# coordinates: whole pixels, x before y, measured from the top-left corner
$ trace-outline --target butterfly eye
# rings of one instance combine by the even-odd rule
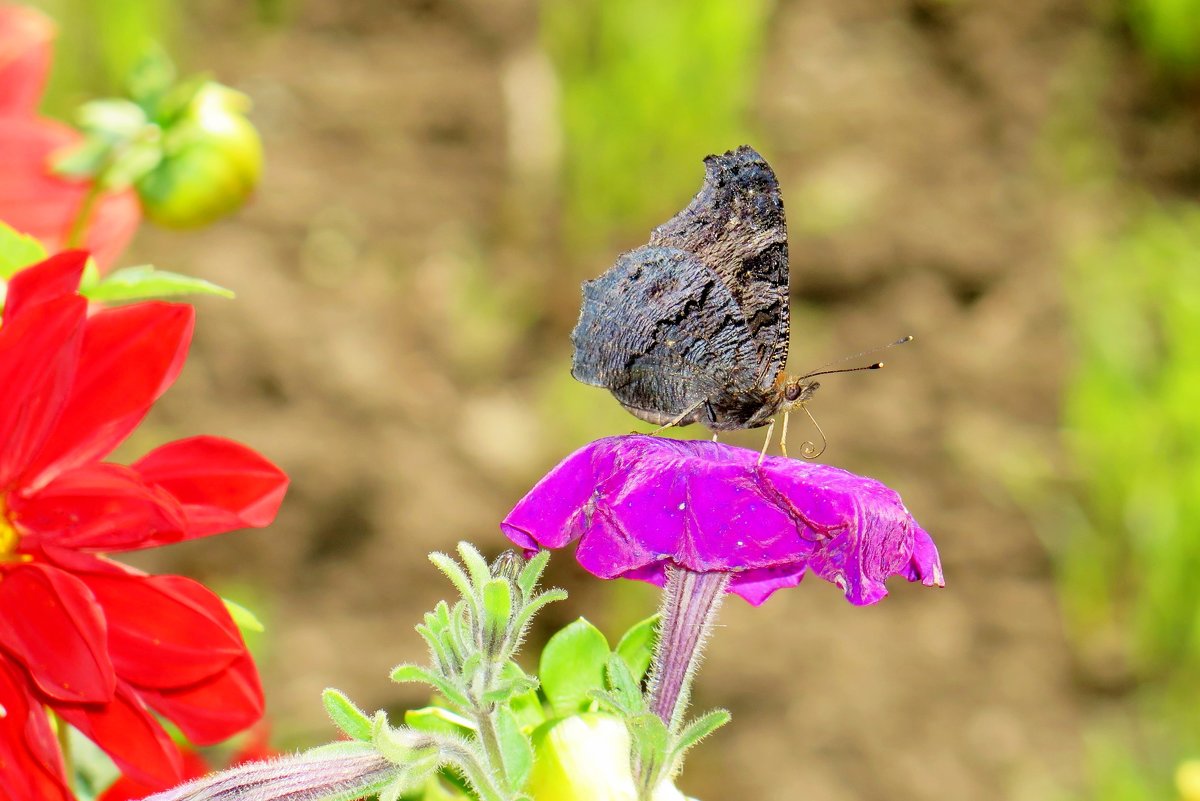
[[[804,391],[804,386],[798,382],[794,382],[787,385],[784,390],[784,397],[787,402],[795,402],[800,398]]]

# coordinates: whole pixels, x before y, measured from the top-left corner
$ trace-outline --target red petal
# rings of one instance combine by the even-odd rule
[[[125,680],[140,687],[177,688],[203,681],[228,668],[233,661],[248,654],[235,623],[220,598],[198,582],[180,576],[156,576],[83,574],[79,576],[92,591],[103,609],[108,624],[110,653],[118,675]]]
[[[175,380],[184,363],[194,324],[194,309],[191,305],[149,302],[101,311],[87,320],[76,376],[67,405],[52,435],[27,472],[27,480],[35,484],[37,474],[49,470],[51,475],[105,456],[135,428],[155,401]]]
[[[67,401],[76,365],[87,303],[81,297],[71,296],[39,304],[0,326],[0,387],[5,388],[0,410],[0,493],[7,489],[45,442]]]
[[[149,485],[132,469],[121,465],[98,463],[67,471],[40,489],[26,495],[10,495],[10,515],[24,533],[20,543],[21,552],[34,552],[48,544],[62,548],[104,551],[120,551],[157,546],[183,540],[186,523],[182,508],[176,499],[163,489]]]
[[[148,482],[161,486],[183,503],[189,526],[188,537],[198,537],[248,527],[263,527],[273,522],[290,480],[285,473],[254,450],[235,442],[215,437],[201,436],[170,443],[153,451],[132,465]]]
[[[96,801],[138,801],[162,788],[138,782],[127,776],[122,776],[100,795]],[[207,775],[213,770],[197,752],[186,749],[183,753],[183,765],[181,781],[185,781]]]
[[[0,783],[5,801],[72,801],[73,797],[66,788],[62,758],[47,716],[39,704],[28,693],[26,676],[0,656],[0,738]]]
[[[32,9],[10,5],[0,7],[0,114],[32,115],[39,103],[49,68],[52,53],[51,44],[55,34],[54,24],[48,17]]]
[[[53,699],[71,702],[105,702],[112,698],[115,682],[114,669],[107,652],[107,639],[104,617],[89,589],[77,578],[57,568],[38,564],[22,564],[0,573],[0,645],[28,670],[38,688]]]
[[[4,321],[10,323],[26,309],[48,301],[76,294],[88,256],[85,251],[76,250],[63,252],[34,265],[25,268],[16,273],[9,282],[4,305]]]
[[[111,757],[123,773],[138,781],[160,789],[178,783],[182,777],[182,756],[163,728],[148,710],[136,691],[120,682],[110,703],[77,705],[57,704],[53,708],[66,721],[78,729]]]
[[[199,745],[208,745],[220,742],[247,728],[260,719],[264,710],[262,690],[257,671],[251,658],[247,655],[234,662],[231,667],[211,679],[182,689],[165,691],[138,688],[142,698],[153,708],[176,724],[191,741]]]
[[[81,136],[68,127],[44,118],[4,116],[0,129],[0,203],[0,219],[17,230],[36,237],[52,252],[62,250],[69,231],[88,191],[89,182],[64,179],[51,173],[49,163],[54,153],[81,141]],[[133,190],[105,193],[93,208],[84,245],[102,267],[110,266],[132,237],[140,220],[140,208]]]

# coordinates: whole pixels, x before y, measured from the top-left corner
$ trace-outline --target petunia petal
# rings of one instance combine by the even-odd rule
[[[538,483],[501,523],[505,535],[523,548],[558,547],[578,539],[577,559],[584,568],[603,578],[626,577],[661,584],[668,563],[697,572],[731,572],[730,591],[757,605],[776,590],[798,584],[807,568],[841,587],[852,604],[872,604],[887,594],[884,581],[894,574],[941,584],[940,564],[933,543],[907,512],[896,493],[878,482],[835,468],[782,457],[761,458],[757,452],[709,442],[690,442],[640,436],[601,439],[572,454]]]
[[[34,552],[48,544],[62,548],[112,552],[163,545],[183,540],[186,523],[182,508],[176,499],[164,490],[147,484],[132,468],[116,464],[96,463],[67,471],[42,488],[27,494],[15,494],[9,498],[10,515],[25,533],[20,542],[22,552]]]
[[[66,248],[68,235],[89,190],[88,182],[63,178],[52,173],[50,163],[55,154],[80,142],[81,135],[67,126],[43,118],[6,115],[0,125],[0,180],[0,219],[15,229],[38,239],[52,252]],[[131,190],[104,193],[93,207],[83,245],[96,259],[101,268],[110,266],[132,238],[140,221],[141,213],[136,194]]]
[[[37,305],[0,326],[0,387],[4,387],[4,402],[0,404],[0,469],[0,494],[8,489],[49,437],[66,403],[78,356],[87,304],[81,297],[64,297]]]
[[[76,295],[88,256],[87,251],[73,250],[54,255],[37,264],[21,269],[9,281],[4,302],[4,322],[9,323],[18,318],[26,309],[48,301]]]
[[[179,576],[148,576],[131,572],[124,574],[85,573],[77,575],[91,590],[104,611],[108,623],[110,652],[117,673],[122,679],[138,686],[168,689],[192,685],[210,678],[229,667],[235,660],[247,655],[247,650],[235,623],[220,598],[198,582]]]
[[[187,517],[189,538],[209,535],[247,527],[263,527],[273,522],[290,480],[285,473],[254,450],[230,440],[208,436],[199,436],[170,443],[151,452],[132,465],[146,481],[161,487],[179,499]]]
[[[210,745],[224,740],[250,726],[261,718],[264,710],[264,701],[259,676],[251,658],[247,655],[238,659],[227,669],[208,680],[181,689],[167,690],[139,688],[139,693],[150,706],[177,725],[190,740],[199,745]]]
[[[134,689],[119,682],[111,701],[103,704],[54,704],[54,710],[67,722],[79,730],[110,756],[123,773],[139,782],[161,789],[177,783],[182,779],[182,756],[170,737],[146,707]]]
[[[62,471],[106,456],[138,425],[156,399],[171,385],[183,367],[194,324],[194,308],[186,304],[150,302],[103,310],[87,319],[78,367],[70,397],[55,430],[27,472],[26,481],[35,485]]]
[[[31,698],[27,689],[27,679],[20,669],[0,656],[0,773],[0,786],[5,801],[74,801],[65,784],[63,762],[49,719],[35,699]]]
[[[0,610],[20,610],[19,614],[0,614],[0,646],[27,669],[38,688],[52,699],[70,702],[106,702],[112,698],[115,682],[115,674],[107,650],[107,636],[103,614],[89,589],[77,578],[53,566],[31,563],[13,566],[0,573]]]
[[[33,9],[15,5],[0,5],[0,115],[31,115],[36,111],[48,73],[52,54],[51,43],[55,35],[55,24],[45,15]]]

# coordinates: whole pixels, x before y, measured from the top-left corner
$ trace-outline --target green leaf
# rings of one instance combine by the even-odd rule
[[[497,708],[495,719],[497,733],[504,766],[512,788],[516,789],[524,785],[532,769],[534,756],[532,746],[529,739],[523,732],[518,720],[511,710],[504,706]]]
[[[579,618],[552,636],[544,648],[540,660],[539,675],[544,695],[559,716],[565,716],[586,710],[590,702],[589,692],[604,688],[604,671],[610,652],[607,640],[601,632],[584,618]]]
[[[550,551],[542,550],[527,561],[518,578],[517,583],[523,597],[526,601],[531,598],[534,590],[550,558]]]
[[[485,640],[491,653],[496,654],[507,631],[512,611],[512,593],[509,581],[504,578],[494,578],[485,583],[482,588],[483,608],[483,621],[486,633]]]
[[[33,237],[21,233],[0,221],[0,278],[9,279],[20,269],[46,259],[46,250],[38,240]]]
[[[431,686],[443,695],[451,703],[460,708],[467,708],[471,706],[469,699],[461,690],[448,680],[419,665],[405,664],[395,668],[391,674],[391,680],[397,683],[421,683]]]
[[[266,627],[251,610],[227,598],[221,597],[222,601],[238,628],[244,632],[263,633]]]
[[[652,660],[653,652],[657,639],[657,627],[660,615],[655,614],[635,624],[627,630],[618,643],[615,651],[622,658],[636,682],[640,682],[644,678]]]
[[[332,688],[327,688],[322,694],[322,700],[326,711],[334,723],[340,730],[353,739],[361,741],[372,741],[372,722],[370,718],[341,692]]]
[[[703,714],[689,723],[679,735],[674,748],[673,758],[680,759],[686,751],[719,728],[730,721],[732,715],[725,709],[715,709]]]
[[[461,566],[448,555],[438,552],[429,553],[429,559],[432,564],[447,577],[459,592],[463,599],[473,604],[474,598],[474,592],[469,578]]]
[[[650,786],[656,786],[667,774],[671,766],[669,755],[671,736],[666,724],[653,713],[647,712],[628,719],[626,724],[631,736],[633,750],[636,755],[636,763],[642,766],[643,775],[651,777]]]
[[[639,684],[630,671],[624,659],[617,654],[612,654],[608,660],[606,666],[606,673],[608,684],[623,708],[644,710],[644,701]]]
[[[464,541],[458,543],[457,550],[470,575],[473,586],[481,589],[491,578],[490,568],[480,552],[470,543]]]
[[[205,294],[233,298],[234,292],[202,279],[156,270],[151,264],[119,269],[97,284],[82,290],[82,294],[92,300],[109,302],[114,301],[137,300],[186,294]]]
[[[113,98],[86,102],[79,107],[76,113],[76,122],[81,129],[91,134],[96,134],[110,141],[124,141],[135,137],[149,121],[144,110],[135,103],[126,99]]]
[[[90,136],[85,138],[76,145],[68,148],[55,156],[52,161],[51,169],[56,174],[70,177],[92,179],[100,175],[107,165],[110,156],[111,144],[100,137]]]
[[[162,48],[156,45],[152,45],[145,48],[142,54],[125,78],[126,90],[129,96],[144,108],[149,109],[154,107],[160,97],[164,95],[175,82],[177,75],[173,62]]]
[[[475,724],[470,720],[442,707],[430,706],[417,709],[405,711],[405,723],[415,730],[433,733],[451,734],[461,737],[473,734],[476,730]]]

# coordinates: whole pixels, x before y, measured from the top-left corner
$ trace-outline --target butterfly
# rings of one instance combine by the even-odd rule
[[[686,208],[652,232],[648,244],[621,255],[615,265],[597,279],[584,282],[580,318],[571,336],[574,349],[572,375],[581,382],[608,389],[625,409],[640,419],[664,427],[700,422],[714,432],[772,426],[777,415],[803,406],[820,386],[811,376],[788,376],[784,370],[789,348],[789,266],[784,208],[775,172],[754,148],[747,145],[706,159],[704,185]]]

